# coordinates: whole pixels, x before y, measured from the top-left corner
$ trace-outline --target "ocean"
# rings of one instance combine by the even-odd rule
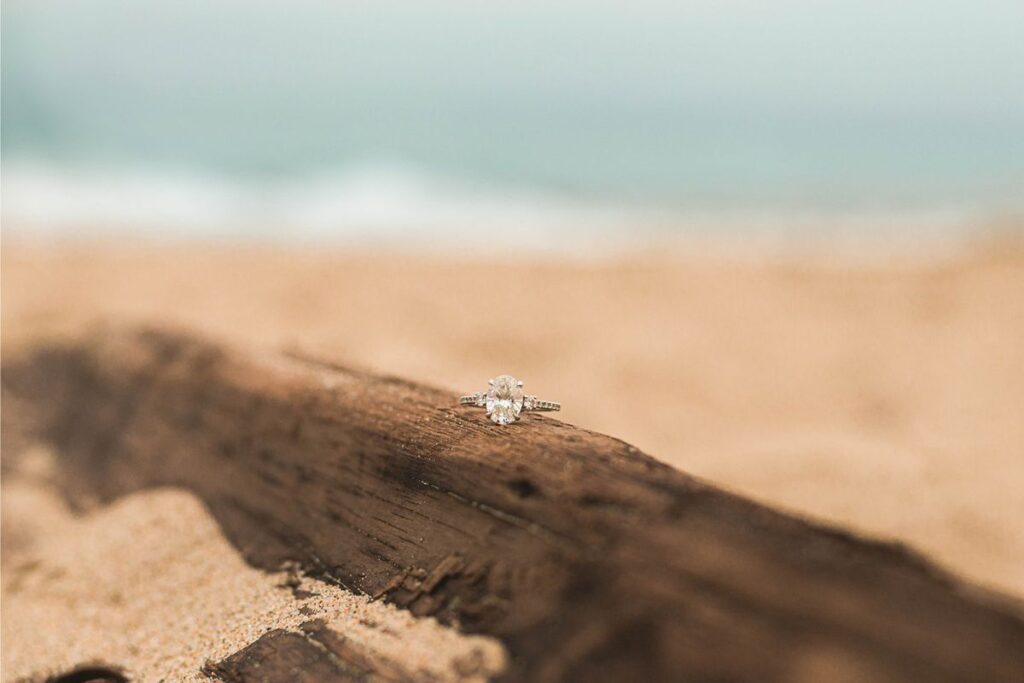
[[[990,217],[1024,212],[1024,3],[881,2],[677,3],[401,3],[255,2],[14,0],[3,4],[2,190],[4,234],[98,234],[325,241],[472,240],[538,244],[685,233],[737,236],[854,232],[946,234]]]

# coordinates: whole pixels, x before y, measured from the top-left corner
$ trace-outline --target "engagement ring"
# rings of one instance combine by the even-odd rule
[[[524,395],[522,388],[523,382],[509,375],[501,375],[489,381],[489,390],[460,397],[460,405],[472,405],[485,408],[490,419],[497,424],[506,425],[518,420],[522,411],[559,411],[561,407],[559,403],[550,401],[542,401],[531,395]]]

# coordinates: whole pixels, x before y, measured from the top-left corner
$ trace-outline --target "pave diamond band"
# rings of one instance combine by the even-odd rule
[[[559,411],[561,408],[561,404],[557,402],[538,400],[534,396],[524,395],[524,402],[523,409],[537,411]],[[477,394],[461,396],[459,401],[461,405],[473,405],[479,407],[485,407],[485,403],[486,392],[482,392]]]
[[[522,411],[558,411],[562,406],[557,402],[541,400],[532,395],[524,394],[522,390],[523,382],[509,375],[501,375],[490,380],[488,391],[462,396],[459,401],[460,405],[471,405],[485,408],[490,419],[497,424],[506,425],[518,420]]]
[[[528,410],[541,411],[560,411],[562,405],[558,402],[538,400],[535,399],[531,405],[523,407]]]

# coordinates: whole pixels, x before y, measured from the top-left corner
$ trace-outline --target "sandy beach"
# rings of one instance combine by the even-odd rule
[[[0,473],[0,683],[576,683],[1024,683],[1024,79],[1024,2],[672,3],[226,2],[3,2],[0,299]]]
[[[180,246],[138,247],[5,245],[3,253],[3,354],[10,358],[41,338],[69,334],[104,321],[175,324],[240,346],[290,349],[466,392],[478,390],[488,377],[507,371],[525,379],[536,394],[564,402],[560,419],[621,438],[674,466],[753,498],[874,536],[906,542],[972,582],[1024,597],[1024,413],[1024,250],[1019,242],[1001,242],[927,256],[869,260],[800,255],[742,259],[709,256],[696,249],[584,259],[550,256],[411,256],[396,252]],[[201,508],[182,493],[158,491],[138,493],[114,506],[72,515],[47,493],[45,471],[54,465],[46,454],[4,473],[4,662],[19,672],[31,654],[23,625],[35,607],[16,596],[17,567],[34,560],[62,567],[62,538],[86,533],[92,549],[124,550],[124,520],[153,517],[161,522],[136,528],[140,543],[176,518],[168,508],[185,509],[195,525],[171,534],[178,544],[201,543],[234,567],[203,579],[209,591],[251,603],[287,626],[291,607],[277,603],[280,592],[235,558]],[[131,653],[115,643],[105,650],[150,672],[197,665],[227,649],[222,642],[197,653],[187,631],[155,633],[151,653]],[[88,582],[73,576],[61,583],[33,619],[60,619],[82,605]],[[481,641],[464,646],[477,649],[478,672],[501,666],[500,646]],[[85,567],[67,572],[107,572],[108,580],[128,582],[146,567]],[[124,595],[171,618],[180,613],[129,588]],[[183,555],[154,570],[179,579],[190,571]],[[76,650],[54,644],[54,663],[74,661]],[[338,595],[335,613],[364,609]],[[229,635],[247,619],[218,625]],[[157,649],[175,661],[162,664],[151,656]]]

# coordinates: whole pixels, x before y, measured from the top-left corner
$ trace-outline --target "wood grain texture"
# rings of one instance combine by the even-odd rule
[[[252,564],[272,570],[294,562],[302,571],[472,631],[501,637],[511,653],[508,681],[1021,681],[1024,670],[1024,618],[1018,603],[972,588],[900,545],[875,542],[778,512],[715,488],[657,462],[626,443],[534,414],[509,428],[496,427],[478,409],[457,406],[455,393],[293,355],[256,355],[221,347],[193,336],[157,330],[108,330],[4,360],[4,416],[13,432],[51,441],[62,457],[58,483],[69,501],[83,507],[157,484],[185,486],[203,498],[231,540]],[[299,657],[296,649],[276,641],[253,646],[260,656]],[[304,680],[297,679],[223,675],[226,680]]]
[[[302,634],[276,629],[265,634],[249,646],[220,662],[208,663],[203,671],[210,677],[217,678],[227,683],[278,683],[285,681],[292,683],[368,683],[406,680],[401,678],[384,678],[377,675],[370,669],[359,666],[329,647],[335,644],[324,638],[331,635],[330,631],[312,623],[303,626]]]

